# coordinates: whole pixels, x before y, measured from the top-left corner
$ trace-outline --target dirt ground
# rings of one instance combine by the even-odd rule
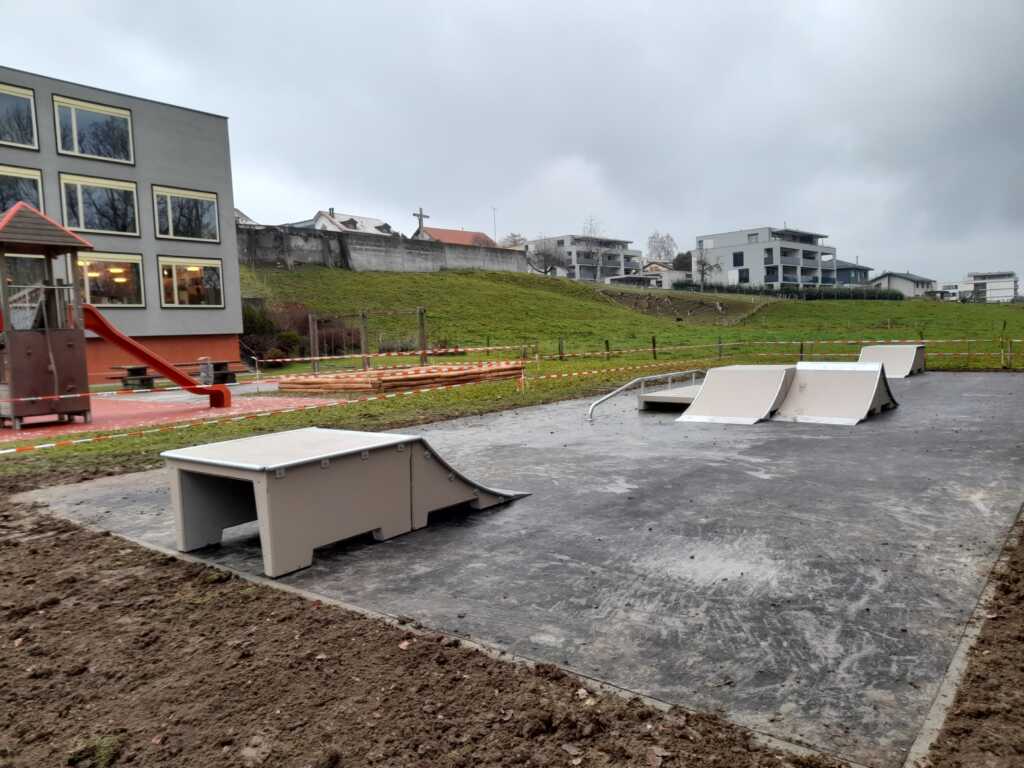
[[[980,636],[973,649],[968,668],[942,730],[929,756],[934,768],[1007,768],[1024,766],[1024,539],[1007,553],[1005,567],[996,571],[994,602],[983,610],[985,619]]]
[[[0,514],[0,766],[24,768],[43,766],[316,766],[705,766],[806,768],[839,765],[828,761],[787,756],[754,743],[746,732],[716,717],[675,710],[663,712],[616,695],[599,693],[554,668],[528,668],[460,646],[454,639],[398,627],[147,550],[109,535],[88,531],[30,509],[6,505]]]

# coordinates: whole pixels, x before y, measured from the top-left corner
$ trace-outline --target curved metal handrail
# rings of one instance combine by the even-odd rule
[[[691,383],[695,383],[697,374],[706,374],[706,369],[688,369],[683,371],[675,371],[667,373],[649,375],[636,378],[601,397],[589,406],[586,418],[588,422],[593,421],[593,413],[597,406],[620,393],[637,385],[640,384],[643,390],[643,385],[650,381],[656,381],[667,379],[670,385],[673,379],[679,377],[689,375],[691,378]]]

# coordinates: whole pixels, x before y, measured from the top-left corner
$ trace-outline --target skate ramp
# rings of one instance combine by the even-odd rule
[[[795,369],[793,365],[731,365],[709,369],[699,390],[688,410],[676,421],[687,422],[735,424],[753,424],[769,418],[780,406],[794,377]]]
[[[641,410],[647,410],[653,407],[674,407],[679,409],[686,408],[692,404],[701,388],[701,384],[693,384],[684,386],[652,391],[646,391],[638,395],[639,406]]]
[[[482,509],[522,497],[528,494],[491,488],[468,479],[438,456],[422,436],[351,431],[312,427],[172,450],[161,454],[171,471],[171,496],[177,527],[177,546],[180,551],[190,551],[220,543],[225,529],[254,520],[258,521],[265,574],[274,578],[312,565],[314,549],[370,531],[380,541],[427,526],[429,512],[468,502],[473,508]]]
[[[805,423],[855,425],[869,416],[898,406],[888,385],[884,365],[878,362],[801,362],[796,365],[794,377],[787,393],[773,418],[777,420]]]
[[[878,362],[883,364],[888,378],[905,378],[925,371],[925,344],[907,344],[901,345],[894,344],[890,345],[873,345],[861,347],[859,362]]]

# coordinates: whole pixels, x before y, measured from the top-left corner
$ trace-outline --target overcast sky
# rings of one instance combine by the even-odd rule
[[[406,234],[416,228],[410,212],[422,204],[434,225],[492,232],[492,207],[496,207],[498,238],[513,230],[529,237],[577,232],[591,215],[606,235],[634,240],[643,249],[652,230],[669,231],[681,248],[692,248],[697,234],[782,223],[828,233],[841,258],[882,269],[909,270],[942,280],[959,277],[969,269],[1024,268],[1024,0],[791,2],[423,2],[305,2],[33,3],[0,0],[5,27],[27,32],[6,36],[1,60],[5,65],[230,116],[235,204],[261,223],[305,219],[321,208],[384,218]]]

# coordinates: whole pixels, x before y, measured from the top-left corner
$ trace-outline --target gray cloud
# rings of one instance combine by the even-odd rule
[[[1024,143],[1020,139],[1024,105],[1024,5],[1017,0],[722,3],[485,3],[481,2],[217,4],[181,0],[171,6],[72,3],[35,9],[14,3],[3,12],[10,27],[47,26],[50,44],[28,34],[9,38],[5,64],[230,115],[236,203],[260,221],[303,219],[320,206],[384,217],[406,232],[412,229],[411,210],[423,204],[438,225],[491,230],[492,206],[498,207],[498,233],[551,234],[577,230],[593,214],[607,233],[644,242],[653,229],[671,232],[684,248],[703,232],[780,223],[826,231],[842,256],[880,268],[909,269],[941,279],[955,278],[968,269],[1024,268]]]

